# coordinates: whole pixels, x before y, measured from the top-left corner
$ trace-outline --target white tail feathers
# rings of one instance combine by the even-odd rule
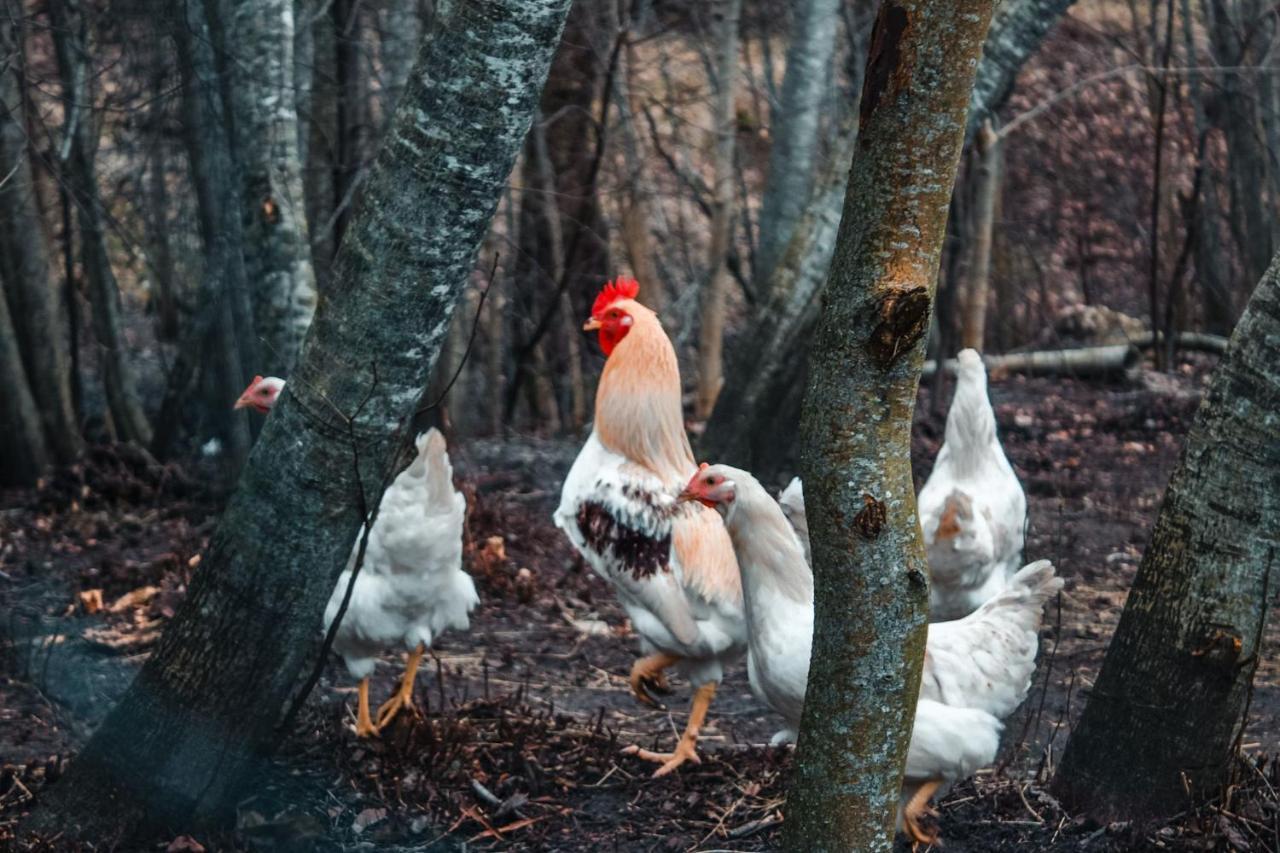
[[[1005,589],[981,607],[977,613],[989,613],[996,609],[1011,610],[1018,614],[1030,630],[1037,630],[1042,618],[1044,604],[1063,588],[1064,580],[1056,575],[1055,568],[1049,560],[1040,560],[1025,566],[1010,578]]]
[[[444,436],[435,427],[419,435],[414,442],[419,452],[409,470],[416,475],[420,473],[425,476],[427,491],[427,502],[433,506],[443,506],[448,504],[454,491],[452,469]]]

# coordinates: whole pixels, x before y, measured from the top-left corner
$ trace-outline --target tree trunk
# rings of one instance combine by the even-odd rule
[[[184,84],[186,115],[186,143],[191,163],[205,257],[204,274],[196,314],[186,343],[175,362],[160,421],[168,421],[172,396],[182,387],[183,370],[198,371],[212,433],[222,440],[226,461],[225,476],[236,477],[248,455],[251,438],[247,412],[230,410],[227,400],[235,401],[259,362],[244,254],[244,216],[241,176],[232,135],[227,70],[219,60],[219,35],[211,9],[203,0],[183,0],[182,15],[174,21],[174,34]]]
[[[1039,48],[1045,37],[1076,0],[1006,0],[994,15],[989,34],[985,42],[982,57],[971,100],[968,129],[970,135],[1006,101],[1024,64]]]
[[[978,159],[974,230],[975,236],[969,268],[961,333],[962,348],[972,348],[980,352],[984,351],[995,212],[995,202],[1000,180],[1000,140],[988,118],[982,125],[975,139],[975,153]]]
[[[64,322],[35,197],[35,190],[22,115],[22,96],[14,68],[0,69],[0,175],[7,176],[0,184],[0,278],[5,279],[11,320],[49,450],[57,462],[69,465],[82,451],[82,441],[72,405],[70,359]],[[17,26],[24,12],[19,0],[6,0],[0,10],[0,52],[9,57],[24,49]]]
[[[0,443],[0,485],[31,487],[50,462],[39,414],[23,364],[5,293],[0,288],[0,392],[4,399],[4,405],[0,407],[0,434],[5,438]]]
[[[784,829],[784,848],[794,851],[891,851],[904,762],[914,717],[927,629],[928,570],[916,512],[910,460],[911,425],[950,198],[964,136],[973,81],[995,0],[884,0],[876,20],[861,103],[861,125],[836,249],[811,360],[800,434],[815,570],[815,626],[809,681]]]
[[[1063,801],[1104,821],[1166,818],[1202,800],[1219,793],[1227,782],[1245,720],[1269,605],[1280,581],[1272,569],[1280,539],[1274,520],[1280,516],[1280,325],[1280,255],[1257,287],[1219,364],[1174,473],[1119,624],[1081,719],[1074,730],[1052,785]],[[1152,733],[1158,733],[1159,748],[1152,748]]]
[[[365,143],[370,120],[368,105],[368,80],[361,60],[359,23],[361,14],[361,0],[333,0],[331,11],[333,35],[336,102],[335,150],[333,175],[334,233],[334,247],[340,246],[346,228],[349,223],[365,154]]]
[[[761,203],[757,278],[766,284],[811,196],[821,121],[833,71],[832,63],[842,4],[839,0],[802,0],[795,8],[780,102],[770,115],[771,141],[768,176]]]
[[[69,186],[77,201],[76,219],[80,232],[81,262],[88,285],[94,333],[100,348],[99,357],[107,403],[118,440],[146,445],[151,439],[151,430],[138,395],[136,380],[124,342],[121,298],[105,240],[102,205],[96,175],[97,124],[93,116],[88,62],[90,37],[88,21],[76,0],[53,0],[49,5],[54,42],[66,105],[64,132],[69,139],[67,165]]]
[[[727,380],[699,447],[700,457],[754,470],[758,476],[771,477],[793,451],[793,441],[779,441],[780,435],[794,435],[802,397],[794,391],[804,386],[807,351],[838,230],[857,131],[856,111],[850,109],[842,119],[832,146],[833,150],[816,182],[815,197],[795,225],[790,243],[774,268],[771,279],[764,289],[769,298],[757,307],[750,329],[742,337],[746,344],[735,349]]]
[[[453,5],[440,17],[432,47],[417,63],[337,260],[334,283],[320,307],[282,402],[272,413],[187,597],[132,686],[31,818],[28,828],[94,840],[142,822],[172,829],[222,823],[253,774],[269,771],[266,759],[283,738],[289,705],[305,698],[304,674],[316,663],[321,615],[364,516],[360,494],[375,502],[406,438],[402,426],[415,413],[448,330],[453,304],[469,278],[476,254],[532,115],[567,9],[567,0],[494,0]]]
[[[303,190],[293,53],[295,34],[293,0],[233,0],[231,4],[231,43],[237,46],[238,61],[227,63],[233,79],[233,112],[242,172],[244,264],[247,280],[252,282],[253,328],[258,338],[260,362],[249,366],[254,373],[283,376],[291,369],[315,309],[316,293]]]
[[[700,329],[698,355],[698,389],[694,416],[703,419],[710,417],[723,382],[723,335],[726,292],[730,278],[727,263],[733,233],[736,123],[734,104],[739,62],[739,22],[742,0],[717,0],[713,8],[716,45],[715,105],[712,118],[715,130],[713,204],[708,277],[703,287],[700,300]]]
[[[419,0],[392,0],[386,6],[380,36],[380,55],[382,62],[383,89],[381,100],[383,124],[388,122],[402,93],[422,40],[422,19],[419,8]]]

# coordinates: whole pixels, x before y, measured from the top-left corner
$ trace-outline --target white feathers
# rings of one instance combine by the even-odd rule
[[[741,656],[746,644],[746,628],[740,599],[719,595],[699,584],[682,563],[676,543],[680,524],[697,524],[696,514],[711,512],[696,504],[677,504],[675,497],[683,482],[665,483],[650,470],[605,447],[594,430],[567,476],[554,520],[596,573],[611,583],[637,634],[647,646],[681,657],[680,668],[695,686],[722,678],[723,665]]]
[[[809,536],[801,479],[797,476],[793,478],[777,500],[783,512],[796,534],[801,544],[806,562],[812,564]]]
[[[931,577],[931,619],[938,621],[964,617],[1000,591],[1021,562],[1026,518],[1026,499],[1020,484],[997,439],[995,417],[988,398],[986,371],[979,355],[969,348],[958,355],[956,390],[946,424],[945,439],[932,472],[918,496],[918,510],[927,551]]]
[[[930,625],[925,655],[925,672],[908,752],[906,781],[956,781],[995,759],[1003,720],[1016,708],[1028,691],[1034,669],[1043,604],[1063,586],[1050,563],[1042,560],[1019,571],[1007,589],[965,620]],[[813,596],[811,575],[798,539],[789,526],[782,507],[748,473],[724,466],[713,466],[706,471],[734,478],[737,484],[736,507],[726,522],[737,552],[749,620],[748,672],[753,692],[786,719],[787,727],[774,738],[781,741],[799,725],[806,688],[813,632]],[[793,583],[798,573],[809,581],[807,585]]]
[[[420,643],[428,646],[447,628],[468,629],[469,613],[479,601],[473,581],[462,569],[462,532],[466,499],[453,488],[451,467],[443,436],[434,428],[416,438],[416,458],[400,473],[384,493],[346,613],[335,637],[334,648],[355,678],[363,678],[373,671],[377,656],[383,651],[402,648],[412,650]],[[325,630],[334,618],[349,585],[359,546],[358,537],[347,567],[339,579],[325,612]]]

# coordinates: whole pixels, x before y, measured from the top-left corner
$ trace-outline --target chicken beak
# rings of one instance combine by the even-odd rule
[[[701,497],[689,489],[687,488],[680,492],[676,499],[676,503],[703,502]]]
[[[583,331],[588,332],[599,330],[602,326],[602,322],[593,317],[584,322]]]
[[[253,407],[254,403],[249,399],[247,394],[241,396],[236,402],[233,407],[233,410],[240,410],[238,409]]]

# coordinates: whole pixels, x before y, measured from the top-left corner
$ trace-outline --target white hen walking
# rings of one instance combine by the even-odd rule
[[[958,354],[956,389],[946,423],[944,440],[933,469],[918,497],[918,510],[928,556],[931,579],[931,621],[942,621],[966,616],[998,593],[1020,565],[1027,513],[1025,494],[998,440],[994,413],[988,398],[986,369],[979,354],[970,348]]]
[[[926,647],[923,680],[907,757],[901,814],[902,827],[916,843],[934,843],[937,837],[920,824],[934,794],[995,759],[1004,718],[1021,702],[1030,687],[1044,602],[1063,586],[1046,560],[1021,569],[1004,593],[962,621],[930,625]],[[789,726],[774,739],[793,738],[799,725],[807,681],[813,629],[813,578],[798,538],[779,505],[750,473],[724,465],[702,466],[680,497],[715,507],[723,515],[737,555],[748,616],[748,674],[755,695],[784,716]]]

